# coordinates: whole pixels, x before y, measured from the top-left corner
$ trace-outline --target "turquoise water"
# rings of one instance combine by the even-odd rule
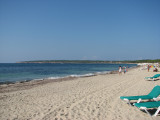
[[[124,66],[133,67],[138,65],[134,64],[60,64],[46,63],[42,64],[36,63],[0,63],[0,83],[12,82],[23,81],[38,79],[52,78],[52,79],[61,77],[74,76],[72,77],[86,76],[90,76],[96,74],[106,73],[110,71],[117,70],[118,70],[119,65]]]

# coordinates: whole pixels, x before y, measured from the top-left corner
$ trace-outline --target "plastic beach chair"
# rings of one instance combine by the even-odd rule
[[[158,85],[154,87],[151,92],[147,95],[133,96],[121,96],[120,99],[121,99],[127,102],[127,103],[131,105],[130,101],[133,100],[137,100],[137,103],[140,103],[142,99],[143,100],[152,100],[157,101],[160,97],[158,97],[160,94],[160,85],[159,87]]]
[[[160,74],[157,74],[152,77],[145,77],[146,80],[150,80],[149,79],[154,81],[156,78],[160,77]]]
[[[155,101],[151,102],[149,102],[137,103],[133,104],[141,110],[145,110],[147,114],[148,113],[151,117],[151,115],[148,111],[148,109],[153,108],[157,108],[157,110],[154,114],[153,116],[157,116],[158,112],[159,114],[160,108],[160,101]]]

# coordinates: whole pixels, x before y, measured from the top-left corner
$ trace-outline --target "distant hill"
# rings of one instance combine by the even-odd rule
[[[16,62],[19,63],[160,63],[160,59],[151,60],[147,59],[148,60],[134,60],[130,61],[132,60],[117,61],[109,61],[95,60],[40,60],[32,61],[28,61]]]

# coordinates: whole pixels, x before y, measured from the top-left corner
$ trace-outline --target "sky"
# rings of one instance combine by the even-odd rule
[[[153,59],[160,59],[160,0],[0,0],[0,63],[12,63],[21,61],[40,60],[130,60]]]

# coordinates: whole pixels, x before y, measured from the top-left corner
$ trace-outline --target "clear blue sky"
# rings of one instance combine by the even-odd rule
[[[126,60],[149,59],[160,59],[160,0],[89,0],[0,0],[0,63],[33,60]]]

